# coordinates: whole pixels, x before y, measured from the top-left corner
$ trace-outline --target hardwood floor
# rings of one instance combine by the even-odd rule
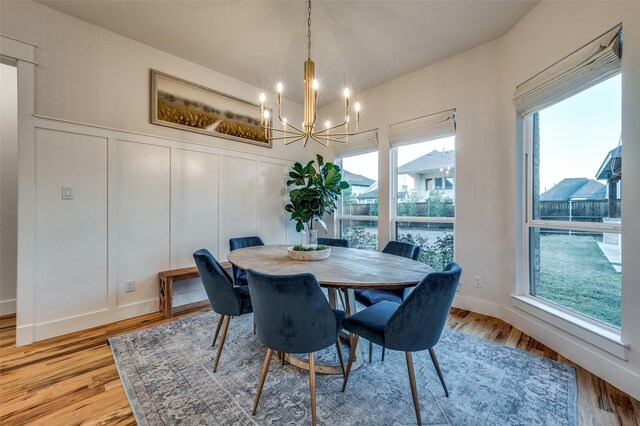
[[[0,317],[0,425],[44,424],[51,425],[85,424],[124,425],[136,424],[120,381],[107,341],[108,337],[133,331],[203,312],[210,309],[208,302],[194,305],[180,311],[173,318],[167,319],[159,312],[47,340],[19,348],[15,347],[15,316]],[[581,368],[577,367],[579,423],[583,425],[640,425],[640,402]],[[453,308],[448,321],[449,328],[562,362],[570,362],[545,346],[500,320]]]

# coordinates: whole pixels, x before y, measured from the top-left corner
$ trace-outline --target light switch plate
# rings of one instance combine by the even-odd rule
[[[135,290],[135,280],[125,280],[125,292],[134,292]]]
[[[61,199],[64,200],[73,200],[74,198],[74,188],[72,187],[62,186],[61,189]]]

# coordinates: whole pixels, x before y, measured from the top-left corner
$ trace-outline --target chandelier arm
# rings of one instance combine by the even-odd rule
[[[339,137],[337,138],[333,137],[333,135],[330,136],[314,135],[315,138],[324,140],[332,142],[341,143],[347,143],[348,141],[348,139],[343,139]]]
[[[351,132],[341,133],[334,133],[326,136],[353,136],[359,133],[359,121],[356,121],[356,127],[355,131]],[[325,131],[331,129],[327,129],[317,132],[315,132],[314,135],[322,137],[325,137],[325,135],[321,135],[318,133],[321,133]]]
[[[323,129],[316,132],[314,132],[314,134],[318,134],[327,132],[338,128],[343,127],[347,124],[347,121],[345,121],[341,123],[330,127],[328,128]]]
[[[278,117],[279,121],[287,126],[289,126],[295,130],[297,132],[301,134],[305,134],[305,132],[301,129],[294,125],[288,122],[285,123],[282,118],[279,109],[278,113]],[[281,131],[285,132],[283,130],[279,130],[277,131]],[[294,132],[290,132],[288,133],[292,133]]]
[[[309,136],[317,142],[326,147],[328,147],[328,141],[324,141],[320,139],[316,138],[313,134]]]
[[[273,141],[276,140],[282,140],[284,141],[296,138],[303,138],[307,135],[298,135],[296,136],[286,136],[270,138],[269,140]]]
[[[301,136],[293,140],[289,141],[283,141],[284,145],[288,145],[292,143],[296,142],[303,139],[304,137],[305,136]]]
[[[290,136],[291,137],[297,136],[304,135],[304,132],[298,130],[294,132],[292,131],[266,126],[264,131],[269,130],[270,130],[274,132],[279,132],[282,134],[289,134],[293,136]]]

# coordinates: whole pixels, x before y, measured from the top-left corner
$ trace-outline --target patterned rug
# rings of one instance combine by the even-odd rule
[[[138,425],[288,425],[311,424],[308,372],[289,365],[282,366],[274,354],[256,416],[250,415],[266,350],[252,334],[252,316],[248,315],[232,319],[217,373],[212,372],[215,349],[210,346],[218,315],[210,312],[109,339],[116,364]],[[575,372],[573,367],[450,330],[446,330],[435,349],[450,393],[449,399],[445,396],[427,351],[413,354],[423,424],[438,425],[575,425],[577,421],[577,396]],[[365,363],[351,373],[346,393],[341,393],[342,375],[316,375],[317,415],[319,425],[403,425],[416,423],[404,353],[389,350],[381,363],[380,347],[375,347],[373,364]],[[316,353],[316,362],[337,358],[335,347]],[[344,347],[345,364],[348,348]]]

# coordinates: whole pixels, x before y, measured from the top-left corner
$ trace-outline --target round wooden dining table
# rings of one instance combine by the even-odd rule
[[[268,274],[287,274],[310,273],[314,275],[321,286],[328,289],[329,302],[333,308],[337,308],[337,292],[341,291],[345,296],[342,300],[347,316],[356,312],[354,289],[399,289],[415,286],[428,274],[434,271],[429,265],[403,257],[374,251],[337,247],[331,247],[331,256],[325,259],[314,261],[302,261],[289,258],[287,245],[268,245],[243,248],[229,252],[227,258],[230,263],[243,270],[251,269]],[[326,374],[342,374],[339,364],[330,364],[316,363],[316,372]],[[309,368],[306,361],[288,354],[285,358],[292,364],[302,368]],[[360,349],[356,349],[356,359],[352,369],[360,365],[362,357]]]

